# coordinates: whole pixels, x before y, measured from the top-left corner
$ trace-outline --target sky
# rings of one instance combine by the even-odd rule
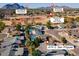
[[[79,8],[79,3],[19,3],[20,5],[27,6],[30,8],[34,8],[45,7],[51,6],[51,4],[54,4],[56,7],[56,5],[61,6],[68,6],[74,8]],[[5,5],[9,3],[0,3],[0,8]]]

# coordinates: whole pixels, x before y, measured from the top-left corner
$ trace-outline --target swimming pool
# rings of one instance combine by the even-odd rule
[[[42,30],[34,29],[29,29],[30,34],[30,38],[32,42],[33,41],[35,40],[37,35],[43,35],[41,31]],[[34,31],[35,31],[35,34],[31,33]]]

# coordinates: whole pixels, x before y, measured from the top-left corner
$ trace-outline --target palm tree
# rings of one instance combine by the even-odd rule
[[[29,50],[29,52],[32,56],[33,51],[38,47],[41,40],[40,36],[38,39],[38,37],[33,41],[32,41],[29,39],[26,40],[26,45]]]
[[[39,39],[37,37],[34,41],[34,42],[36,49],[39,45]]]
[[[33,41],[30,41],[29,39],[27,40],[26,41],[26,45],[29,51],[29,55],[30,53],[32,55],[33,50],[35,50],[35,45]]]

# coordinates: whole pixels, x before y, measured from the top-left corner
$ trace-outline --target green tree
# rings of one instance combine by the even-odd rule
[[[29,41],[31,40],[29,38],[26,42],[26,46],[27,46],[29,50],[29,54],[33,55],[32,54],[32,53],[35,49],[35,45],[33,41]]]
[[[79,22],[79,17],[76,17],[76,21]]]
[[[34,50],[32,53],[33,56],[41,56],[41,51],[37,50]]]
[[[16,25],[16,30],[20,30],[21,29],[21,25],[19,24]]]
[[[34,41],[35,47],[38,47],[40,42],[39,43],[39,39],[37,37]]]
[[[5,22],[4,24],[1,20],[0,22],[0,33],[5,27]]]
[[[62,37],[62,41],[63,43],[67,43],[67,42],[66,38]]]
[[[35,46],[34,42],[29,39],[27,39],[26,44],[27,46],[31,46],[34,47]]]
[[[64,24],[68,23],[68,20],[67,22],[68,18],[66,17],[64,17]]]
[[[46,24],[47,27],[50,28],[51,28],[51,21],[48,21]]]

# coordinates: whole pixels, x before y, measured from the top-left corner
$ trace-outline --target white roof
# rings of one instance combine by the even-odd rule
[[[64,18],[56,17],[51,17],[49,20],[53,23],[64,23]]]

